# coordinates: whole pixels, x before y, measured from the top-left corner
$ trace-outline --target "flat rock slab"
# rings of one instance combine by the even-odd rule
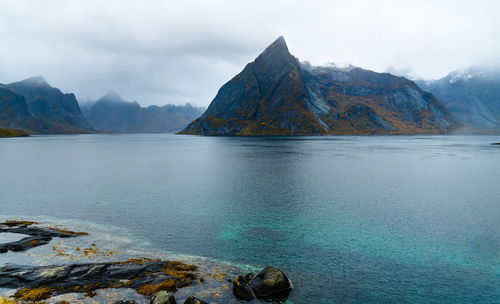
[[[47,228],[35,226],[37,222],[21,221],[7,221],[0,224],[0,233],[13,233],[26,235],[27,236],[19,240],[5,243],[0,243],[0,253],[5,253],[8,251],[15,251],[13,252],[25,251],[32,248],[47,244],[54,238],[67,238],[85,235],[88,233],[83,232],[77,232],[48,227]]]
[[[179,262],[142,259],[134,259],[129,261],[44,266],[25,266],[9,265],[0,269],[0,287],[7,288],[20,288],[13,297],[23,301],[38,301],[46,299],[52,296],[66,293],[81,292],[91,295],[98,289],[113,288],[133,288],[140,294],[150,297],[160,290],[175,291],[180,288],[194,284],[198,279],[195,266]]]

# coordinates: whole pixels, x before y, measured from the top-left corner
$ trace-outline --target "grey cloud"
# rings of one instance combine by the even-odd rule
[[[327,62],[345,62],[382,72],[392,65],[396,67],[412,67],[416,73],[426,78],[438,77],[455,68],[480,63],[500,62],[500,26],[496,14],[500,9],[498,1],[394,1],[390,0],[376,1],[232,1],[226,0],[204,1],[81,1],[34,1],[0,1],[0,82],[8,82],[42,74],[52,84],[68,92],[75,92],[81,101],[98,98],[110,89],[117,90],[126,100],[136,100],[143,105],[190,102],[197,105],[208,105],[220,86],[237,73],[262,50],[279,35],[284,35],[293,54],[314,64],[323,64]]]

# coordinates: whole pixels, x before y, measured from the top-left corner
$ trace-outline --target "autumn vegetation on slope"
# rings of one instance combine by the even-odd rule
[[[1,129],[0,127],[0,138],[5,137],[25,137],[30,136],[29,134],[25,132],[20,130],[10,129]]]

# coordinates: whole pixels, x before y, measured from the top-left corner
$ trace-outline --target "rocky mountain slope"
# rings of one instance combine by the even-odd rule
[[[443,105],[431,94],[422,90],[413,81],[386,73],[378,73],[354,67],[338,68],[333,66],[316,67],[306,63],[301,63],[289,52],[284,38],[280,37],[242,71],[221,88],[205,113],[184,129],[180,134],[227,135],[310,135],[333,134],[442,134],[450,132],[456,125],[454,119]]]
[[[453,71],[446,76],[437,80],[425,81],[421,80],[417,82],[421,88],[430,92],[436,96],[465,127],[466,131],[477,132],[500,132],[500,71],[494,69],[490,69],[477,67]]]
[[[9,84],[0,84],[0,127],[24,130],[30,133],[52,134],[61,133],[88,133],[93,131],[91,127],[81,113],[79,106],[74,94],[64,94],[59,89],[52,87],[41,77],[34,77],[22,81]]]
[[[194,107],[189,104],[182,106],[177,106],[173,105],[141,107],[137,102],[126,102],[115,92],[111,91],[93,104],[82,105],[82,111],[90,123],[94,125],[96,129],[106,132],[113,133],[165,133],[178,131],[185,127],[188,123],[201,114],[203,110],[200,108]]]

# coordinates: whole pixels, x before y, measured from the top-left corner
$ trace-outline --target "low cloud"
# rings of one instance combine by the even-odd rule
[[[496,14],[500,9],[498,1],[438,1],[316,1],[80,1],[30,1],[19,0],[0,2],[0,82],[10,82],[36,75],[43,75],[51,84],[69,92],[75,92],[81,101],[96,99],[112,88],[128,100],[136,100],[143,105],[190,102],[205,107],[217,93],[217,89],[237,73],[279,35],[284,35],[293,54],[314,64],[330,62],[351,62],[356,65],[382,72],[392,65],[410,67],[418,74],[428,78],[436,78],[455,68],[480,63],[500,62],[500,26]]]

